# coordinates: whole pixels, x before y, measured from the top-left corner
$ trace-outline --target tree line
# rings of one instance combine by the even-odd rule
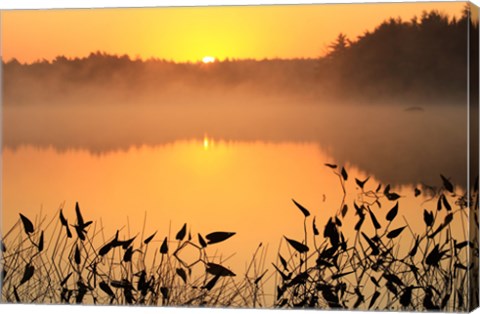
[[[469,64],[468,55],[468,40],[475,40],[478,47],[478,23],[471,23],[469,17],[469,11],[466,7],[460,19],[449,17],[436,11],[424,12],[420,18],[415,17],[409,21],[403,21],[399,18],[386,20],[372,32],[367,31],[352,42],[344,34],[340,34],[332,45],[329,54],[321,60],[324,81],[328,77],[332,80],[334,85],[354,97],[361,95],[371,97],[388,98],[395,95],[405,98],[419,98],[430,99],[435,98],[451,101],[457,101],[466,100],[467,80],[467,69],[475,60],[478,68],[478,54]]]
[[[202,90],[241,88],[266,93],[294,93],[316,97],[323,99],[366,100],[373,102],[400,101],[435,101],[463,103],[466,99],[467,81],[467,69],[470,64],[467,56],[469,35],[478,34],[478,23],[472,23],[469,18],[469,11],[467,7],[459,19],[434,11],[424,12],[420,18],[415,17],[409,21],[392,18],[385,21],[372,31],[368,31],[352,41],[340,33],[326,55],[315,59],[273,60],[226,60],[212,64],[194,63],[179,63],[157,59],[142,60],[99,52],[92,53],[86,58],[67,58],[62,55],[51,61],[42,60],[29,64],[22,64],[14,59],[3,63],[4,75],[4,101],[5,105],[43,100],[48,101],[60,96],[85,97],[113,91],[120,91],[121,97],[137,97],[142,93],[167,91],[171,86],[185,86]]]

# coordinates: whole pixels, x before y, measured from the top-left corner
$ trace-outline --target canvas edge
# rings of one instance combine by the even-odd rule
[[[467,121],[468,127],[468,170],[468,178],[469,194],[474,191],[474,187],[479,177],[479,110],[480,106],[479,99],[479,28],[479,20],[480,8],[472,2],[467,3],[469,11],[468,44],[468,91],[468,103],[467,101],[468,113]],[[478,246],[479,240],[479,227],[477,223],[479,212],[479,200],[478,196],[474,199],[468,198],[470,201],[469,226],[469,240],[476,245],[469,252],[469,264],[473,265],[469,272],[468,284],[467,288],[470,293],[467,308],[470,313],[480,307],[480,291],[479,258]],[[2,111],[3,105],[3,80],[2,62],[0,62],[0,118],[3,117]],[[3,120],[0,120],[0,152],[3,145]],[[10,9],[0,9],[0,32],[2,25],[2,12]],[[315,2],[314,4],[343,3],[344,2],[332,2]],[[2,211],[0,203],[0,235],[1,233]],[[0,179],[2,176],[2,160],[0,157]],[[2,54],[2,42],[0,39],[0,61]],[[387,3],[380,0],[373,3]],[[2,281],[0,276],[0,291],[2,287]],[[0,304],[2,304],[2,294],[0,293]],[[2,189],[0,180],[0,200]],[[431,2],[427,0],[421,0],[421,2]],[[0,249],[0,258],[3,253]],[[268,4],[255,4],[258,5],[270,5]],[[303,4],[311,4],[313,3],[300,3]]]
[[[468,180],[467,185],[469,189],[468,193],[472,193],[473,199],[469,196],[470,203],[469,224],[469,238],[471,242],[475,244],[470,248],[469,257],[471,268],[469,273],[468,286],[469,295],[468,302],[468,310],[472,311],[479,307],[479,288],[480,284],[479,279],[479,269],[478,246],[479,233],[478,221],[479,205],[478,192],[476,198],[474,191],[476,185],[478,190],[479,166],[479,7],[469,1],[468,5],[470,22],[468,25],[468,73],[468,119],[467,123],[468,127],[468,159],[467,163],[468,167]]]
[[[4,10],[0,9],[0,156],[3,156],[3,62],[3,41],[1,40],[1,36],[3,33],[3,11]],[[3,157],[0,157],[0,200],[3,200]],[[4,237],[3,236],[3,202],[0,201],[0,238]],[[3,269],[1,269],[0,276],[0,305],[3,301],[2,287],[3,283]],[[4,250],[0,249],[0,260],[2,260]]]

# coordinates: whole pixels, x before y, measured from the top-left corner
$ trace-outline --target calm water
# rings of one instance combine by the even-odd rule
[[[146,235],[158,230],[161,235],[174,234],[187,221],[194,236],[198,232],[204,234],[216,231],[233,231],[238,233],[230,242],[224,253],[236,253],[244,261],[260,242],[277,245],[283,234],[293,237],[300,236],[303,231],[303,222],[301,214],[292,203],[292,197],[311,209],[320,224],[326,221],[337,209],[341,201],[339,180],[323,163],[332,161],[317,145],[292,143],[272,144],[239,142],[235,143],[219,142],[208,138],[208,147],[203,139],[195,141],[176,142],[164,146],[132,148],[126,151],[94,155],[86,151],[74,150],[60,153],[52,149],[37,149],[30,146],[4,151],[4,187],[3,191],[4,227],[11,226],[18,220],[18,211],[32,218],[42,213],[50,216],[64,203],[65,213],[74,219],[74,203],[78,200],[86,218],[103,221],[106,236],[110,237],[116,229],[125,226],[125,232],[135,235],[142,231],[145,214],[147,218],[145,229]],[[353,168],[352,175],[366,176]]]
[[[17,222],[19,212],[33,219],[45,216],[49,219],[56,216],[58,208],[62,206],[70,222],[75,220],[74,207],[75,201],[79,201],[85,218],[97,221],[96,231],[103,227],[103,234],[108,239],[120,228],[124,237],[138,235],[144,231],[145,237],[158,230],[158,242],[166,235],[174,235],[186,221],[193,236],[218,231],[232,231],[238,234],[217,248],[225,258],[235,253],[228,264],[240,274],[259,243],[269,245],[268,260],[273,261],[283,235],[301,240],[303,236],[303,216],[292,202],[292,198],[307,207],[315,217],[320,229],[338,211],[342,198],[341,187],[337,176],[323,163],[335,161],[314,143],[290,143],[268,144],[261,142],[218,142],[210,138],[204,140],[181,141],[154,147],[144,146],[123,151],[94,155],[87,151],[75,150],[59,152],[54,149],[38,149],[31,146],[3,150],[3,226],[6,231]],[[425,198],[413,196],[413,186],[401,186],[394,190],[402,195],[400,213],[408,217],[412,226],[422,227],[424,222],[415,218],[424,206],[432,207],[436,204],[423,205]],[[354,166],[346,165],[350,176],[347,187],[349,201],[353,201],[359,192],[352,178],[366,179],[367,174]],[[352,209],[345,219],[347,234],[357,220]],[[380,182],[373,175],[366,184],[366,189],[375,189]],[[388,208],[378,211],[379,217],[383,217]],[[386,202],[384,206],[393,206],[395,202]],[[398,228],[405,222],[399,220]]]
[[[113,151],[129,151],[133,147],[145,145],[152,147],[195,139],[202,141],[205,133],[215,139],[233,142],[296,143],[306,143],[315,144],[328,154],[330,159],[340,164],[353,164],[384,181],[394,184],[415,184],[419,182],[434,185],[438,183],[438,174],[442,173],[458,183],[466,181],[466,164],[467,114],[466,107],[461,105],[444,106],[432,104],[420,106],[424,110],[408,110],[413,104],[357,105],[317,103],[310,100],[247,97],[228,99],[224,96],[213,99],[200,99],[194,103],[186,101],[172,104],[128,104],[44,105],[4,106],[4,131],[3,135],[4,147],[12,148],[30,145],[41,148],[53,147],[59,151],[84,150],[99,155],[109,154]]]
[[[392,228],[404,226],[407,219],[412,228],[423,228],[423,221],[418,218],[424,208],[435,209],[435,203],[426,203],[424,196],[414,197],[412,189],[420,183],[441,184],[439,174],[443,173],[461,186],[466,174],[466,111],[460,107],[429,108],[420,112],[405,111],[405,106],[381,107],[324,107],[282,105],[272,106],[219,109],[224,107],[180,108],[144,107],[133,111],[128,107],[22,107],[4,107],[5,124],[3,158],[2,215],[3,231],[7,232],[18,220],[20,212],[33,220],[45,217],[47,222],[56,217],[60,206],[71,223],[75,220],[74,205],[79,201],[84,217],[97,223],[94,227],[106,239],[110,239],[118,228],[125,237],[137,235],[145,237],[158,230],[156,241],[162,241],[166,235],[174,236],[183,224],[187,223],[192,236],[218,231],[229,231],[238,233],[226,242],[215,246],[218,252],[211,252],[229,259],[225,264],[240,275],[260,242],[267,248],[266,267],[274,260],[283,236],[303,240],[303,217],[292,201],[292,197],[311,211],[321,232],[327,220],[339,210],[342,200],[342,191],[339,179],[325,163],[344,165],[349,173],[347,202],[351,208],[344,221],[346,237],[354,238],[352,231],[357,219],[352,204],[359,192],[354,180],[370,177],[365,189],[373,190],[380,184],[392,183],[393,189],[401,195],[399,214],[406,218],[397,220]],[[385,201],[383,208],[376,209],[380,219],[396,202]],[[456,224],[457,232],[463,233],[464,224]],[[412,239],[405,233],[404,241],[410,246]]]

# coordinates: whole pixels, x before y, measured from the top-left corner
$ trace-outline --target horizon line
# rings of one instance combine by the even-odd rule
[[[18,62],[20,64],[25,66],[42,63],[54,64],[59,59],[65,59],[68,61],[77,61],[86,60],[92,57],[98,56],[107,57],[115,57],[119,59],[126,58],[130,61],[135,62],[161,62],[175,64],[205,65],[232,62],[240,62],[253,61],[257,62],[280,61],[310,61],[319,60],[327,56],[327,54],[316,57],[289,57],[285,58],[281,57],[261,57],[263,58],[248,57],[244,58],[240,57],[235,57],[217,58],[213,56],[210,56],[216,59],[210,63],[206,63],[201,60],[205,57],[202,57],[196,60],[182,60],[178,61],[173,59],[162,58],[153,56],[149,57],[140,57],[139,55],[133,56],[127,53],[120,54],[118,53],[112,53],[96,50],[98,51],[91,52],[87,55],[81,56],[74,56],[58,55],[53,58],[39,58],[33,61],[22,61],[14,57],[13,57],[6,61],[3,57],[0,58],[3,65],[14,62]]]

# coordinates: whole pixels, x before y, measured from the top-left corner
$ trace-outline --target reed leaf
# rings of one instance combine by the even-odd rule
[[[185,223],[181,229],[180,229],[176,235],[176,240],[182,241],[185,237],[186,236],[186,232],[187,224]]]
[[[167,238],[166,236],[160,248],[160,253],[163,254],[167,254],[168,252],[168,247]]]
[[[27,282],[28,281],[33,277],[35,271],[35,267],[29,263],[29,264],[26,265],[24,271],[22,278],[18,286],[20,286]]]
[[[157,232],[156,230],[152,235],[146,238],[143,242],[145,245],[149,244],[151,241],[155,236]]]
[[[298,207],[305,217],[306,217],[310,216],[310,212],[303,206],[297,202],[293,199],[292,198],[293,203]]]
[[[394,220],[398,213],[398,209],[399,205],[397,201],[396,203],[391,210],[387,213],[386,218],[386,220],[391,222],[392,221]]]
[[[237,276],[233,272],[226,268],[221,265],[214,263],[209,263],[205,264],[207,265],[206,271],[211,274],[217,276]]]
[[[348,179],[348,174],[345,168],[343,166],[341,170],[341,175],[344,181],[347,181]]]
[[[24,228],[25,233],[28,235],[28,234],[32,234],[34,232],[34,228],[33,224],[28,218],[21,214],[19,214]]]
[[[292,239],[290,239],[286,237],[284,237],[286,240],[297,252],[302,253],[308,252],[309,250],[308,246],[305,245],[299,242]]]
[[[236,234],[235,232],[212,232],[214,233],[207,234],[206,237],[208,241],[208,244],[213,244],[221,242],[226,240]]]
[[[385,236],[390,239],[394,239],[394,238],[398,237],[405,228],[405,226],[398,228],[391,231]]]
[[[444,188],[451,193],[455,192],[454,191],[454,188],[452,183],[445,177],[442,175],[439,176],[441,177],[443,184]]]

